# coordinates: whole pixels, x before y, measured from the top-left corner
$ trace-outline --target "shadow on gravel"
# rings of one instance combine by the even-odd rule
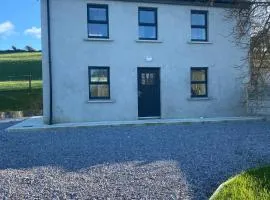
[[[210,195],[218,185],[229,177],[245,169],[263,164],[270,163],[270,125],[266,122],[238,122],[236,123],[226,123],[182,125],[138,126],[83,128],[78,128],[53,130],[47,130],[36,132],[31,132],[9,133],[2,130],[11,124],[0,124],[0,158],[0,170],[11,169],[17,169],[52,166],[61,168],[69,172],[74,172],[96,166],[102,164],[118,164],[135,161],[140,162],[139,165],[146,165],[160,161],[172,161],[177,163],[179,169],[184,175],[188,183],[190,184],[195,196],[203,199],[209,197]]]

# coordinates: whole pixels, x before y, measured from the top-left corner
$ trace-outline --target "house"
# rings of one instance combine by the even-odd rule
[[[245,91],[243,82],[240,78],[243,71],[235,67],[242,64],[242,58],[246,56],[248,50],[243,49],[235,45],[230,34],[234,25],[234,21],[225,19],[226,10],[235,6],[230,0],[217,0],[210,3],[203,1],[166,0],[41,0],[42,27],[44,100],[44,123],[107,121],[118,121],[154,118],[170,119],[177,118],[220,117],[241,116],[246,115],[246,109],[243,103],[243,98]]]

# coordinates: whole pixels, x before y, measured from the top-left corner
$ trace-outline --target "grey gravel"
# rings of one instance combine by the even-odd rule
[[[230,123],[217,123],[174,125],[104,127],[88,128],[77,128],[9,133],[3,130],[15,123],[0,123],[0,199],[173,199],[208,199],[216,188],[224,181],[230,177],[246,169],[270,164],[270,122],[232,122]]]

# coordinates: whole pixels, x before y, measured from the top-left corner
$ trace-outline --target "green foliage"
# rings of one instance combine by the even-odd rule
[[[16,53],[0,54],[0,81],[3,81],[10,80],[9,76],[20,76],[29,75],[31,72],[32,78],[32,79],[37,80],[41,80],[42,78],[42,70],[41,57],[41,53],[39,52],[34,52],[32,53]]]
[[[265,167],[263,168],[255,169],[244,172],[226,182],[219,192],[213,195],[212,200],[225,200],[229,199],[234,200],[258,200],[256,199],[265,200],[269,200],[270,198],[270,167]]]

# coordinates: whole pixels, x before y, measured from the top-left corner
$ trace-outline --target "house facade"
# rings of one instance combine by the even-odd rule
[[[235,67],[242,64],[242,58],[246,56],[247,51],[235,45],[230,34],[234,26],[235,22],[225,19],[226,10],[233,6],[229,1],[217,1],[213,4],[174,0],[167,1],[163,0],[125,0],[41,0],[43,60],[43,81],[44,119],[45,123],[102,121],[118,121],[156,118],[169,119],[178,118],[243,116],[247,113],[243,101],[245,91],[243,81],[240,77],[244,70]]]

